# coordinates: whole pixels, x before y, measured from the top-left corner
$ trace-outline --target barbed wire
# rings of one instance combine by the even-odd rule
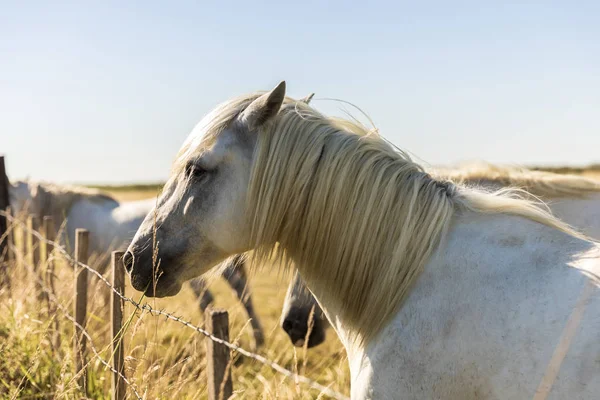
[[[132,383],[120,372],[111,366],[110,363],[103,359],[94,344],[92,337],[82,325],[77,322],[75,318],[71,315],[66,307],[62,305],[60,301],[49,287],[45,284],[44,280],[37,275],[32,265],[25,262],[24,265],[26,266],[30,273],[34,275],[36,282],[45,293],[48,299],[62,311],[66,318],[70,320],[80,331],[87,339],[89,345],[94,355],[100,362],[114,373],[115,373],[131,388],[138,400],[144,400],[139,394]],[[13,249],[14,251],[18,249]]]
[[[144,311],[154,316],[164,316],[166,319],[174,321],[205,336],[211,340],[228,348],[244,356],[257,361],[267,366],[285,376],[319,391],[324,394],[338,400],[349,400],[348,397],[305,376],[296,373],[289,370],[277,363],[261,355],[245,349],[235,344],[222,339],[182,318],[165,311],[152,308],[148,303],[140,304],[131,298],[126,296],[116,289],[112,285],[102,274],[90,266],[74,259],[62,245],[56,241],[48,240],[44,235],[37,231],[29,228],[26,224],[4,211],[0,210],[0,215],[3,215],[12,222],[18,224],[26,231],[32,234],[45,243],[51,245],[65,257],[68,262],[88,270],[104,283],[113,292],[124,301],[133,305],[134,308],[140,311]]]

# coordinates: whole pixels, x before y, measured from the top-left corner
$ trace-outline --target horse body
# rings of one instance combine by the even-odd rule
[[[341,320],[333,325],[348,350],[352,377],[352,398],[401,399],[502,399],[533,398],[542,382],[550,380],[550,387],[540,386],[539,394],[550,393],[549,399],[593,399],[600,391],[600,336],[600,280],[599,248],[538,224],[515,217],[505,216],[485,216],[469,214],[457,218],[448,236],[447,242],[430,261],[415,284],[405,304],[387,327],[361,352],[352,353],[352,340],[345,339],[347,328]],[[582,311],[584,319],[575,327],[571,347],[560,343],[572,314]],[[563,362],[552,359],[555,351],[564,351],[567,355]],[[560,371],[555,381],[547,376],[554,366]],[[326,313],[331,316],[336,314],[325,306]]]
[[[111,202],[97,203],[85,200],[79,201],[72,206],[68,214],[66,229],[68,236],[68,243],[74,244],[74,236],[76,228],[83,228],[93,233],[90,235],[89,252],[104,256],[114,250],[122,250],[126,248],[128,242],[135,233],[139,226],[155,203],[154,199],[142,200],[115,204]]]
[[[134,288],[156,297],[177,295],[184,281],[206,272],[236,253],[252,250],[258,261],[274,259],[285,267],[297,266],[346,347],[351,373],[352,399],[386,398],[526,398],[538,392],[536,399],[569,397],[594,398],[600,389],[600,381],[586,378],[600,376],[598,328],[600,321],[600,252],[597,246],[533,203],[517,196],[525,193],[490,193],[435,179],[404,154],[377,136],[349,122],[330,119],[302,104],[286,98],[283,83],[269,93],[248,95],[226,103],[207,116],[184,144],[153,214],[158,230],[150,216],[144,220],[123,259]],[[153,253],[163,260],[155,287],[147,290],[155,272],[152,267]],[[146,246],[155,235],[160,245],[154,248]]]
[[[17,214],[27,211],[40,216],[51,215],[54,221],[56,232],[62,234],[61,239],[71,251],[75,240],[75,232],[77,228],[85,229],[91,232],[88,253],[95,256],[104,257],[113,250],[124,249],[148,213],[154,205],[155,200],[151,199],[120,203],[113,198],[96,190],[72,186],[65,186],[41,182],[28,182],[18,181],[10,186],[9,191],[11,202]],[[95,267],[100,268],[101,273],[105,263],[97,262]],[[65,223],[64,229],[60,228]]]
[[[465,185],[483,187],[487,190],[499,190],[504,187],[523,186],[534,195],[543,197],[554,215],[594,239],[600,239],[600,183],[590,179],[579,177],[536,172],[478,163],[475,168],[469,166],[464,169],[446,170],[437,173],[440,177],[458,178]],[[317,301],[306,287],[300,275],[296,273],[287,292],[281,316],[281,325],[294,345],[302,347],[308,337],[308,348],[316,346],[324,341],[329,324]],[[553,182],[552,186],[544,182]]]
[[[489,399],[523,398],[552,394],[549,398],[591,399],[600,389],[599,338],[600,326],[600,249],[595,245],[573,238],[544,226],[517,217],[485,216],[470,213],[456,219],[444,245],[426,266],[400,311],[386,328],[365,348],[355,349],[352,335],[336,310],[323,309],[348,352],[353,385],[351,397],[382,399],[400,398]],[[286,298],[287,307],[299,307],[306,321],[308,310],[315,308],[317,325],[320,309],[297,275]],[[566,216],[580,216],[573,206],[594,200],[570,199],[557,202]],[[564,336],[572,315],[580,312],[586,317],[580,326],[575,325],[571,336]],[[565,360],[553,359],[554,352],[569,353]],[[560,370],[560,377],[552,379],[552,367]],[[316,325],[317,335],[324,335],[323,329]],[[565,241],[567,246],[557,246],[553,243]],[[593,348],[597,352],[590,358],[588,352]],[[595,225],[588,230],[595,231],[600,225]]]

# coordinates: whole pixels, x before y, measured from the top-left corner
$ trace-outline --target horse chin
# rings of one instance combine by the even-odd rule
[[[154,297],[159,298],[175,296],[180,292],[182,288],[182,284],[177,280],[166,278],[165,280],[165,276],[161,276],[155,286],[147,288],[144,292],[146,297]]]
[[[326,335],[324,330],[320,328],[320,330],[314,332],[310,335],[307,347],[310,348],[315,347],[319,345],[325,341]]]

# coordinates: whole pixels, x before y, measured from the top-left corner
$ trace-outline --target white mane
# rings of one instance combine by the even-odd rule
[[[340,309],[343,319],[355,326],[358,332],[357,341],[365,341],[377,333],[398,310],[416,277],[445,236],[455,212],[467,210],[483,213],[504,213],[518,215],[561,230],[573,235],[579,235],[533,201],[522,199],[522,190],[507,190],[491,193],[433,178],[403,152],[395,148],[377,134],[349,121],[325,117],[302,102],[286,99],[278,116],[259,133],[247,202],[254,246],[254,261],[261,263],[278,259],[283,266],[290,266],[293,261],[302,266],[302,273],[319,299]],[[218,107],[205,127],[207,134],[201,142],[196,138],[189,139],[180,152],[174,168],[182,168],[186,159],[211,145],[215,139],[260,93],[235,99]]]

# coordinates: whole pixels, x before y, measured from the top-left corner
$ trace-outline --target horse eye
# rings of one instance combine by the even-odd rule
[[[189,163],[186,167],[185,173],[187,178],[191,178],[198,179],[204,177],[207,172],[206,170],[201,167],[197,165]]]

